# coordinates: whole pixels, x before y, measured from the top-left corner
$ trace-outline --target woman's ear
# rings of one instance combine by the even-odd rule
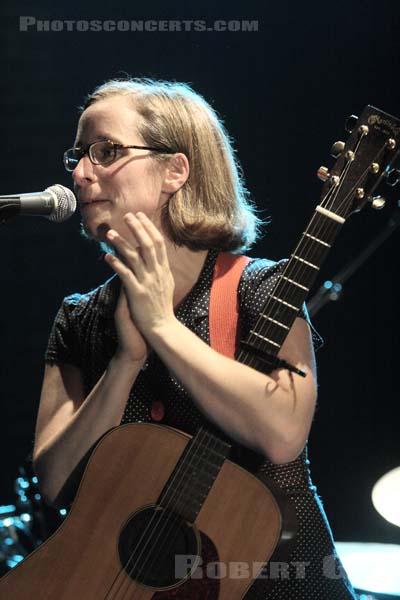
[[[171,157],[166,165],[165,174],[162,189],[163,192],[172,194],[179,190],[184,185],[188,178],[190,171],[189,162],[185,154],[181,153],[176,153]]]

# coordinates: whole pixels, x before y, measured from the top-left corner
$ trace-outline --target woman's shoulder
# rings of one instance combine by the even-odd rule
[[[106,317],[112,316],[114,312],[119,290],[119,279],[114,275],[104,283],[89,291],[84,293],[74,293],[67,296],[63,299],[62,306],[63,312],[77,318],[88,313],[96,312]]]
[[[255,293],[260,286],[263,288],[263,293],[274,287],[283,271],[289,259],[282,259],[278,261],[271,260],[264,258],[251,258],[245,267],[242,274],[239,285],[239,294],[244,295],[248,293]]]

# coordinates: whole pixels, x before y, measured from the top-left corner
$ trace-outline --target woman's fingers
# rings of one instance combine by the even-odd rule
[[[146,233],[147,235],[152,241],[159,263],[164,266],[168,262],[167,257],[165,242],[163,236],[150,219],[142,212],[138,212],[136,217],[139,222],[141,226],[141,231]]]
[[[157,249],[152,235],[146,229],[143,224],[143,213],[140,213],[136,216],[131,213],[127,213],[124,218],[125,221],[129,227],[137,241],[140,254],[147,267],[154,270],[159,261]]]
[[[125,219],[139,245],[140,251],[146,264],[150,267],[154,268],[157,262],[163,266],[168,262],[164,238],[160,232],[150,219],[143,212],[139,212],[135,215],[128,213],[125,215]]]
[[[116,249],[118,253],[132,270],[139,280],[143,280],[146,271],[154,271],[159,265],[163,268],[169,265],[165,245],[164,238],[147,216],[142,213],[135,215],[128,213],[123,217],[132,234],[132,240],[128,240],[120,235],[117,231],[110,229],[107,233],[107,238]]]
[[[120,256],[125,260],[126,266],[130,268],[135,275],[140,279],[144,276],[145,266],[141,257],[139,249],[128,243],[126,239],[119,235],[117,231],[110,229],[107,233],[107,238],[115,248]]]

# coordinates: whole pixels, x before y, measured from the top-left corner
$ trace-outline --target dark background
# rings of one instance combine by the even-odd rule
[[[157,2],[109,8],[102,4],[80,6],[37,3],[35,8],[9,1],[3,3],[1,22],[1,155],[2,177],[1,194],[38,191],[55,183],[72,185],[60,162],[64,149],[73,145],[78,107],[86,93],[106,79],[125,74],[186,81],[207,98],[219,112],[233,138],[250,189],[264,217],[271,216],[264,238],[251,254],[276,259],[290,254],[319,199],[321,185],[314,175],[320,164],[333,164],[328,152],[333,141],[344,137],[344,119],[351,113],[359,114],[368,102],[392,114],[400,114],[398,9],[385,2],[309,2],[219,3],[218,7],[205,8]],[[375,511],[370,500],[371,487],[382,474],[400,464],[397,376],[399,369],[397,311],[398,235],[396,231],[348,282],[341,301],[324,307],[313,321],[326,341],[319,353],[319,403],[310,440],[310,454],[314,478],[327,510],[337,540],[399,542],[399,529],[385,522]],[[43,368],[42,358],[51,324],[63,296],[76,291],[86,291],[102,282],[109,274],[96,247],[80,238],[78,214],[60,226],[39,218],[20,218],[1,226],[2,269],[0,302],[1,360],[0,504],[14,502],[13,484],[18,468],[31,450]],[[193,19],[258,20],[258,32],[57,32],[19,31],[19,15],[31,15],[39,19]],[[330,277],[365,248],[388,221],[400,196],[400,186],[380,213],[366,207],[363,212],[350,218],[323,270],[321,282]]]

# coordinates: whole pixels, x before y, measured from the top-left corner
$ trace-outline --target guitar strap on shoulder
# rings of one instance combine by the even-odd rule
[[[217,258],[214,270],[213,280],[210,293],[209,316],[209,322],[210,344],[213,349],[227,357],[234,358],[236,346],[239,312],[237,292],[241,276],[245,267],[249,262],[251,258],[244,256],[240,256],[227,253],[220,253]]]

